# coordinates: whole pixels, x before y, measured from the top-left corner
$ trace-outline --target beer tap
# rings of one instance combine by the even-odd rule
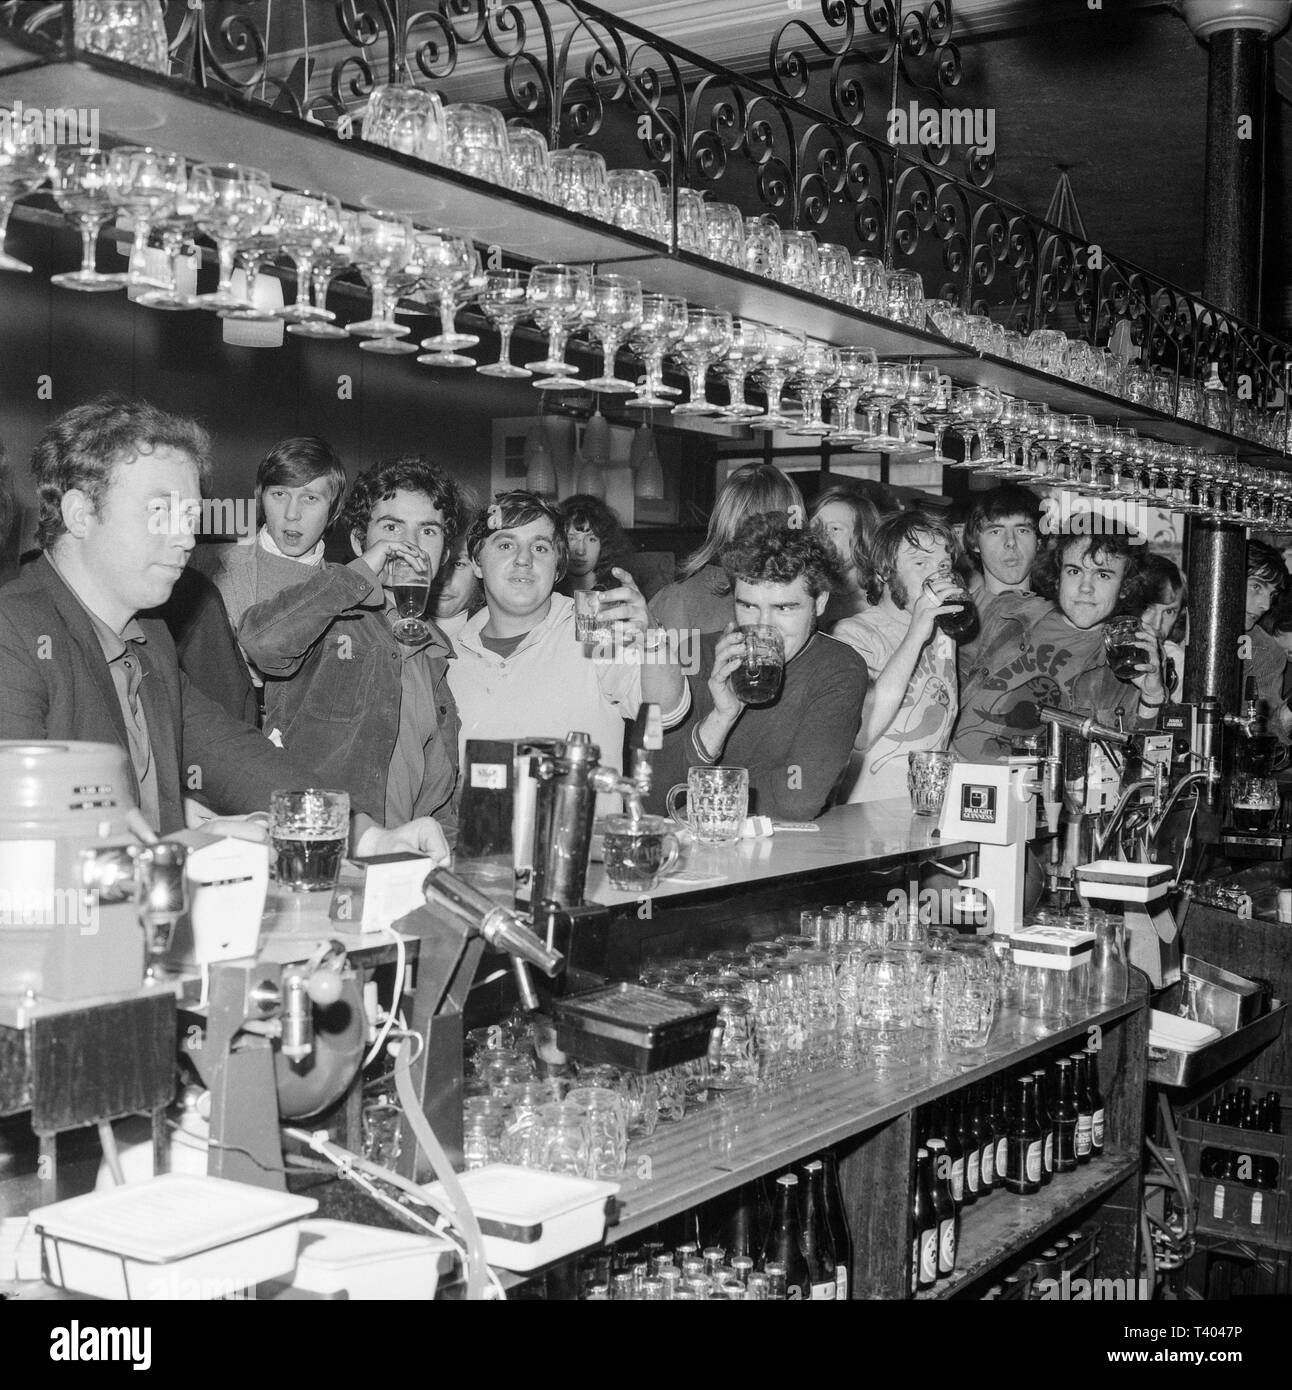
[[[423,892],[428,904],[446,909],[464,921],[494,948],[507,951],[511,956],[516,983],[524,1008],[530,1013],[538,1009],[540,1003],[527,967],[531,963],[550,977],[556,976],[564,962],[561,953],[551,949],[526,926],[515,911],[498,905],[458,876],[445,869],[435,869],[428,874],[423,884]]]

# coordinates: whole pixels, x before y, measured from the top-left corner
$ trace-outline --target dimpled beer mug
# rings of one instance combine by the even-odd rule
[[[748,807],[748,770],[741,767],[713,766],[690,768],[687,784],[671,787],[666,799],[667,810],[677,823],[689,829],[699,844],[730,845],[738,840]],[[687,813],[685,818],[677,811],[676,802],[680,794],[687,797]]]

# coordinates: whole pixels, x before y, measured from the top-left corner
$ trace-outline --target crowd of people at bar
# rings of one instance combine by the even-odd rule
[[[1179,567],[1138,533],[1088,525],[1054,534],[1037,493],[1004,481],[957,509],[903,505],[889,489],[837,482],[807,504],[794,482],[770,463],[743,465],[719,489],[702,544],[680,563],[675,581],[648,595],[633,577],[633,547],[614,511],[593,495],[555,502],[527,491],[505,492],[482,504],[427,456],[381,461],[352,480],[326,440],[289,438],[268,452],[257,472],[258,531],[231,544],[199,544],[196,533],[211,444],[202,427],[143,402],[105,396],[67,411],[48,428],[31,459],[39,506],[37,546],[0,589],[0,739],[93,739],[126,750],[140,808],[158,833],[263,810],[274,787],[320,784],[349,791],[357,852],[413,847],[444,860],[453,846],[466,740],[590,734],[607,762],[618,763],[628,722],[645,702],[658,706],[665,731],[651,806],[693,767],[721,764],[748,768],[751,812],[787,822],[812,819],[834,804],[906,796],[909,753],[949,750],[965,761],[996,761],[1041,727],[1041,706],[1062,706],[1129,729],[1152,727],[1183,689],[1189,595]],[[1285,741],[1292,729],[1292,606],[1285,554],[1254,537],[1247,545],[1245,676]],[[739,682],[755,629],[771,631],[784,668],[774,698],[752,701]],[[386,575],[396,561],[431,583],[429,607],[410,638]],[[1130,669],[1110,663],[1105,636],[1114,619],[1128,619],[1138,658]],[[0,534],[12,534],[13,484],[0,488]],[[590,646],[576,611],[592,596],[598,637]],[[326,559],[328,537],[343,539],[347,562]]]

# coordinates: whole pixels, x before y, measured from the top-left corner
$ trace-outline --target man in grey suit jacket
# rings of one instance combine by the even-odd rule
[[[309,777],[291,758],[193,687],[181,672],[164,622],[137,616],[166,602],[192,551],[209,443],[200,426],[139,401],[103,397],[64,413],[48,429],[32,455],[40,506],[38,542],[45,553],[0,591],[0,739],[88,740],[115,743],[127,751],[139,807],[158,832],[169,833],[184,827],[184,796],[194,795],[225,815],[265,810],[275,788],[309,785]],[[365,815],[353,818],[355,852],[378,853],[415,848],[447,860],[443,834],[428,818],[385,832]]]

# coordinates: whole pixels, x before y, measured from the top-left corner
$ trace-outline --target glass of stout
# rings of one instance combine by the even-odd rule
[[[937,615],[935,622],[936,627],[958,642],[970,640],[978,634],[979,620],[976,605],[970,593],[957,580],[955,590],[939,600],[932,586],[935,581],[931,578],[925,581],[923,586],[926,592],[944,606],[951,606],[953,611]],[[937,578],[950,579],[949,575],[941,575]]]
[[[1104,628],[1104,643],[1108,661],[1118,679],[1129,683],[1139,674],[1138,667],[1148,664],[1150,658],[1140,631],[1140,622],[1134,618],[1119,618],[1108,622]]]
[[[783,637],[779,630],[769,625],[744,625],[739,630],[745,641],[745,655],[742,663],[730,676],[731,689],[743,703],[756,705],[769,703],[779,694],[784,674],[785,657]]]
[[[270,833],[275,862],[275,875],[279,884],[296,891],[329,891],[334,887],[348,842],[350,805],[348,793],[341,790],[308,788],[301,790],[279,790],[272,793],[270,809]]]
[[[1277,822],[1280,809],[1279,783],[1272,777],[1235,775],[1230,782],[1230,801],[1233,825],[1237,831],[1255,834],[1269,833]]]
[[[392,626],[393,634],[399,642],[412,645],[423,641],[430,636],[430,629],[423,616],[428,603],[431,583],[430,566],[426,564],[419,568],[411,562],[397,556],[390,556],[385,567],[384,586],[390,593],[395,606],[396,619]]]

